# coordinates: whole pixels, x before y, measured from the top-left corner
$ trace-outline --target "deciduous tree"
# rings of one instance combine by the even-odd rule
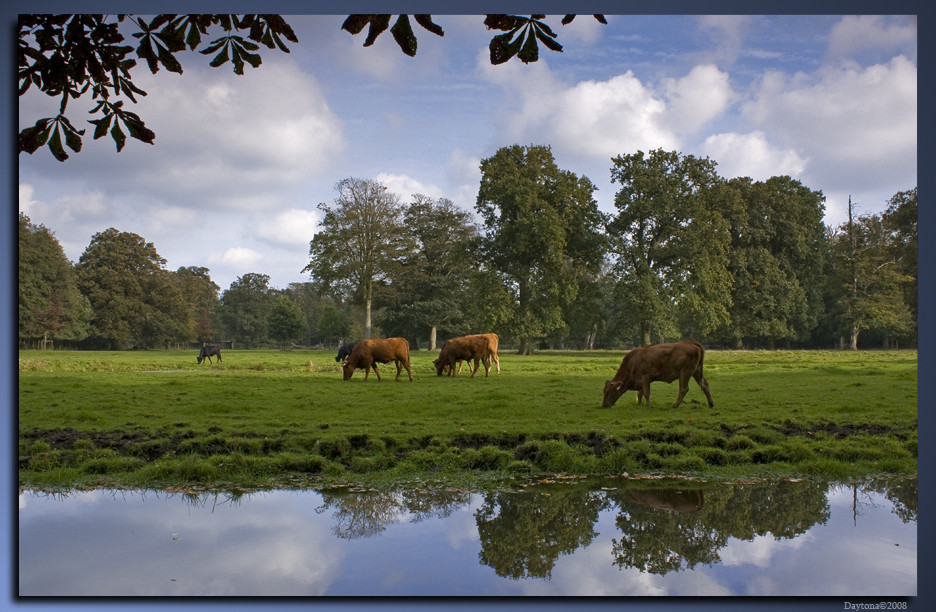
[[[370,338],[372,329],[372,307],[381,286],[393,282],[404,259],[413,251],[413,241],[403,222],[404,210],[397,196],[377,181],[354,178],[339,181],[335,188],[338,193],[334,206],[318,204],[324,216],[310,244],[310,262],[302,271],[310,273],[315,284],[321,292],[331,291],[343,297],[356,297],[364,306],[364,338]]]
[[[722,201],[722,208],[731,225],[731,247],[729,255],[729,270],[733,279],[730,330],[727,334],[740,349],[746,339],[771,346],[777,341],[803,341],[816,326],[822,307],[823,267],[828,249],[825,237],[823,194],[811,190],[787,175],[756,182],[748,178],[734,179],[729,182]]]
[[[152,346],[185,337],[192,328],[189,310],[170,272],[164,268],[166,261],[157,252],[154,245],[136,234],[109,228],[102,232],[95,234],[76,266],[79,288],[88,299],[94,312],[89,339],[93,345],[114,349],[121,349],[136,345]]]
[[[412,235],[414,250],[403,260],[398,279],[394,283],[396,290],[393,299],[393,306],[387,309],[380,325],[389,334],[428,339],[429,349],[435,351],[437,334],[440,329],[452,335],[459,335],[471,331],[466,327],[464,307],[470,299],[469,275],[472,268],[478,265],[481,255],[471,249],[478,235],[478,229],[472,221],[470,213],[460,209],[447,198],[434,199],[415,193],[404,214],[404,223]]]
[[[269,275],[257,273],[248,273],[237,278],[221,296],[220,319],[227,333],[231,338],[249,347],[255,347],[268,340],[268,316],[275,296],[269,286]]]
[[[45,226],[33,224],[26,215],[19,213],[18,282],[18,331],[20,340],[39,340],[42,347],[46,348],[51,340],[81,340],[87,336],[92,313],[90,303],[79,291],[73,266],[66,256],[59,242]]]
[[[602,260],[604,242],[599,230],[602,218],[592,194],[595,188],[589,179],[559,168],[548,146],[513,146],[501,148],[494,156],[481,161],[482,176],[476,207],[483,221],[485,231],[481,241],[482,254],[491,267],[503,275],[515,299],[515,308],[510,326],[512,333],[519,339],[521,355],[532,352],[534,338],[540,338],[563,326],[563,308],[575,300],[578,293],[580,276],[584,270],[598,271]]]
[[[624,323],[636,331],[644,345],[650,344],[652,334],[663,336],[688,335],[703,336],[729,322],[728,309],[731,303],[731,278],[728,268],[729,231],[727,222],[713,199],[714,189],[720,182],[712,160],[655,149],[648,154],[642,152],[614,157],[611,172],[612,181],[622,185],[613,202],[618,214],[607,223],[614,260],[613,272],[617,279],[616,295],[625,316]]]

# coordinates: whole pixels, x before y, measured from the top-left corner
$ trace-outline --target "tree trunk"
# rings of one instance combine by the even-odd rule
[[[520,344],[518,352],[519,355],[528,355],[532,354],[532,338],[527,337],[520,339]]]
[[[849,349],[854,351],[858,351],[857,341],[859,332],[858,325],[853,324],[851,329],[849,345]]]
[[[437,329],[435,325],[431,326],[429,341],[429,350],[432,351],[436,350],[437,334]]]
[[[641,346],[649,346],[651,343],[651,331],[649,326],[643,325],[641,332]]]
[[[372,298],[368,295],[365,299],[365,318],[363,338],[366,339],[370,339],[372,329],[371,310]]]

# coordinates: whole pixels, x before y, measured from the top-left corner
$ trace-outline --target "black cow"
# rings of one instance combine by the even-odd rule
[[[204,359],[208,359],[209,363],[211,363],[211,356],[216,356],[219,363],[223,360],[221,358],[220,345],[209,345],[203,344],[199,355],[197,358],[198,365],[202,363]]]
[[[335,359],[336,362],[344,362],[349,356],[353,350],[356,345],[355,342],[351,344],[342,344],[339,348],[338,353]]]

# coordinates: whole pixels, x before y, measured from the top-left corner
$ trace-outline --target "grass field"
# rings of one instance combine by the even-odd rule
[[[917,351],[707,351],[704,366],[716,407],[710,408],[693,380],[683,405],[673,411],[677,384],[653,383],[651,408],[636,405],[636,393],[628,392],[610,409],[601,408],[603,382],[614,375],[623,352],[547,352],[525,357],[502,352],[502,374],[437,378],[431,362],[437,354],[419,350],[412,354],[414,382],[394,382],[395,368],[383,365],[381,383],[357,370],[351,381],[343,381],[334,351],[224,350],[222,363],[196,365],[196,351],[131,351],[121,352],[21,351],[19,355],[19,486],[34,488],[85,486],[254,488],[274,486],[306,487],[334,481],[381,483],[433,479],[467,482],[508,475],[567,474],[657,474],[725,478],[796,476],[840,478],[917,473]]]

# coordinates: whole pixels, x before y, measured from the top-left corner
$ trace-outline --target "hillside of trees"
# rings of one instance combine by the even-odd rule
[[[27,348],[129,349],[192,346],[209,341],[233,341],[236,348],[336,345],[366,337],[406,336],[413,349],[437,348],[448,336],[495,331],[504,346],[519,350],[620,348],[690,337],[723,348],[865,348],[917,346],[917,188],[896,193],[882,214],[851,214],[848,221],[832,228],[823,224],[824,195],[785,175],[759,181],[718,177],[713,160],[658,150],[614,157],[611,175],[619,187],[611,214],[598,211],[591,180],[558,167],[548,146],[507,146],[481,162],[482,178],[473,215],[448,201],[415,194],[406,202],[373,180],[350,178],[338,182],[334,203],[318,205],[324,217],[310,244],[307,281],[276,289],[262,272],[246,273],[221,291],[204,266],[168,270],[155,245],[138,235],[108,228],[95,235],[77,263],[68,261],[52,230],[19,214],[19,347]]]

